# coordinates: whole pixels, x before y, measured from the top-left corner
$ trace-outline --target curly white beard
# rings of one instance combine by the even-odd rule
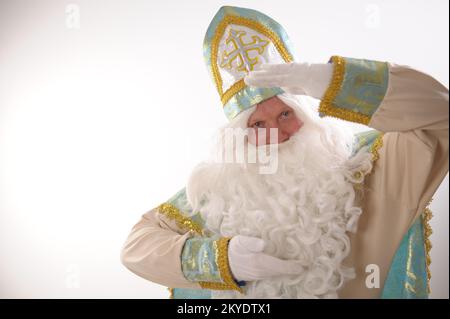
[[[354,205],[355,197],[354,183],[362,182],[355,177],[356,171],[368,173],[371,169],[370,153],[364,150],[352,157],[350,147],[351,135],[347,135],[339,128],[318,118],[301,107],[298,101],[288,96],[280,96],[284,102],[294,108],[296,115],[302,119],[304,126],[288,141],[279,145],[278,170],[273,174],[258,174],[258,164],[203,163],[194,170],[188,184],[187,191],[188,199],[195,211],[200,211],[208,229],[223,236],[247,235],[262,238],[266,243],[265,253],[284,259],[299,260],[304,266],[304,272],[298,276],[287,275],[247,283],[243,288],[244,295],[234,291],[212,291],[212,298],[337,298],[337,292],[346,281],[354,277],[354,270],[343,265],[343,261],[350,253],[350,242],[346,232],[356,230],[357,221],[362,209]],[[252,110],[250,110],[229,125],[233,127],[242,127]]]

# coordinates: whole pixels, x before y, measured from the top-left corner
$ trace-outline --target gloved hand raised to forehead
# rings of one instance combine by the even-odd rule
[[[331,63],[323,64],[297,63],[293,62],[292,63],[270,64],[263,64],[260,69],[248,73],[244,80],[247,85],[259,87],[279,87],[288,93],[297,94],[308,95],[318,99],[322,99],[331,81],[333,72],[333,66]]]
[[[285,260],[274,257],[264,253],[265,241],[259,238],[240,235],[237,235],[230,240],[228,248],[228,259],[231,271],[235,279],[239,281],[251,281],[260,280],[271,277],[283,275],[296,275],[301,274],[304,270],[299,261],[289,260]]]

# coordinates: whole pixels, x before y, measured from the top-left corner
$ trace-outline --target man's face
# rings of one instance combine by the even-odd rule
[[[282,143],[288,140],[293,135],[303,126],[303,122],[297,117],[293,109],[289,106],[285,104],[282,100],[275,96],[258,104],[255,111],[250,116],[247,123],[248,128],[253,128],[255,138],[250,138],[249,142],[255,145],[261,145],[270,144],[270,128],[274,128],[277,129],[278,135],[278,140],[272,143]],[[258,129],[266,129],[266,136],[258,139]],[[264,131],[259,130],[261,134]]]

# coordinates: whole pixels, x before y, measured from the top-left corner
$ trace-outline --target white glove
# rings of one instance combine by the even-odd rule
[[[279,87],[288,93],[308,95],[318,99],[322,99],[331,81],[333,73],[333,66],[331,63],[323,64],[297,63],[293,62],[292,63],[272,64],[263,64],[260,69],[248,73],[244,80],[247,85],[259,87]]]
[[[270,277],[284,275],[295,275],[300,274],[304,271],[303,267],[298,261],[288,260],[283,260],[266,254],[262,252],[265,246],[265,241],[259,238],[237,235],[230,240],[228,248],[228,259],[231,271],[235,279],[239,281],[251,281],[264,279]]]

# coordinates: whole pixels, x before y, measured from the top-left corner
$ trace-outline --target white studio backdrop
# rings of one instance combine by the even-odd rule
[[[145,212],[166,200],[184,186],[191,169],[208,154],[210,138],[218,127],[226,123],[217,94],[203,62],[202,43],[207,26],[221,5],[231,5],[253,8],[268,14],[283,25],[295,45],[298,61],[325,62],[333,55],[381,60],[410,65],[433,76],[448,87],[448,0],[349,1],[302,0],[252,1],[110,1],[48,1],[0,0],[0,298],[167,298],[169,294],[166,288],[135,276],[120,263],[120,249],[131,228]],[[435,195],[431,207],[434,213],[432,221],[432,298],[449,298],[448,277],[448,176]]]

